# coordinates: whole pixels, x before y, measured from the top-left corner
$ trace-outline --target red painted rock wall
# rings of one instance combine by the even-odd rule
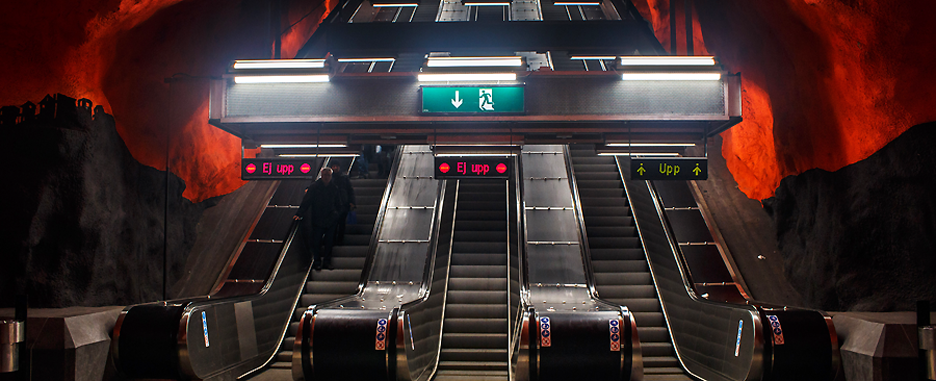
[[[754,200],[772,197],[782,178],[816,168],[833,171],[868,157],[913,125],[936,120],[936,109],[933,105],[936,76],[929,74],[936,65],[936,52],[932,48],[932,33],[927,29],[936,13],[936,2],[888,0],[865,2],[850,0],[825,0],[735,1],[696,0],[695,36],[698,55],[700,30],[704,35],[703,46],[731,71],[742,73],[744,122],[723,133],[724,142],[722,153],[741,190]],[[669,47],[669,0],[641,0],[636,2],[642,14],[649,19],[664,46]],[[677,39],[684,45],[682,1],[677,1]]]
[[[39,2],[14,2],[4,5],[4,12],[0,12],[0,55],[3,59],[0,81],[0,105],[19,105],[28,100],[38,102],[47,93],[61,93],[78,98],[88,98],[115,116],[118,131],[137,161],[159,169],[166,169],[167,133],[169,137],[169,168],[186,182],[185,198],[195,202],[231,192],[244,184],[239,178],[240,140],[207,124],[208,91],[206,77],[221,75],[230,61],[236,58],[269,58],[272,50],[268,38],[267,19],[268,1],[188,0],[106,0],[91,2],[57,0]],[[283,1],[283,57],[292,57],[319,23],[326,10],[334,6],[335,0],[305,2]],[[163,81],[168,77],[179,79],[169,85]]]
[[[889,0],[871,2],[819,0],[734,1],[696,0],[694,31],[696,54],[712,53],[732,72],[742,72],[744,122],[724,133],[723,155],[741,190],[756,200],[772,196],[781,179],[815,167],[831,171],[866,158],[911,126],[936,119],[934,96],[936,57],[928,27],[936,10],[936,2]],[[0,56],[4,57],[0,104],[18,104],[57,92],[93,100],[115,115],[120,134],[140,162],[161,169],[165,168],[166,132],[171,131],[170,169],[186,181],[185,197],[194,201],[225,194],[242,185],[236,170],[239,148],[237,139],[207,125],[207,89],[204,79],[188,79],[168,85],[162,80],[179,72],[197,76],[219,75],[232,58],[269,57],[264,1],[177,0],[103,0],[90,3],[59,0],[42,2],[12,2],[0,16]],[[336,1],[304,2],[289,1],[283,12],[283,57],[292,57]],[[669,0],[634,0],[639,10],[652,24],[663,45],[669,47]],[[676,37],[685,53],[682,1],[678,0]]]

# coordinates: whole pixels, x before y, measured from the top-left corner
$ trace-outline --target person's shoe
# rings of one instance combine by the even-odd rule
[[[322,270],[323,267],[321,262],[314,262],[312,266],[315,271],[319,271]]]
[[[333,270],[334,268],[334,267],[330,262],[326,262],[324,265],[324,268],[328,270]]]

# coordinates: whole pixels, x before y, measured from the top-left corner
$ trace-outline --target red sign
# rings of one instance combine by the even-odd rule
[[[242,180],[274,180],[294,178],[307,179],[315,178],[316,172],[313,168],[314,162],[307,159],[260,158],[242,158]]]
[[[507,179],[510,175],[510,166],[514,160],[510,157],[488,157],[461,156],[457,157],[436,157],[435,160],[436,167],[435,178],[440,179],[471,178],[480,178]]]

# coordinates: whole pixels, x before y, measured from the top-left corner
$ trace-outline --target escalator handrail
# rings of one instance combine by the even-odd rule
[[[526,241],[524,221],[524,215],[522,199],[523,190],[522,171],[522,161],[518,154],[513,157],[516,170],[512,176],[514,183],[514,215],[513,219],[516,224],[517,246],[513,249],[517,250],[519,295],[517,316],[509,318],[514,319],[514,323],[515,331],[510,339],[509,346],[509,352],[512,358],[514,352],[520,349],[523,323],[525,314],[528,314],[527,309],[533,304],[529,299],[529,285],[525,275],[528,274],[528,267],[526,247]],[[508,232],[510,229],[510,221],[508,221]],[[510,285],[508,280],[508,295]],[[508,250],[512,249],[508,243]]]
[[[736,305],[716,302],[701,298],[695,292],[687,266],[673,234],[659,198],[650,181],[645,181],[666,239],[679,273],[687,295],[693,302],[729,309],[745,310],[751,314],[755,335],[763,331],[762,323],[758,317],[759,313],[758,307],[746,305]],[[771,344],[759,336],[755,336],[754,346],[755,359],[760,358],[760,362],[754,361],[748,370],[747,379],[759,379],[763,374],[763,356],[759,355]],[[673,345],[675,354],[683,369],[697,379],[706,380],[701,376],[694,373],[686,366],[678,344],[675,339],[672,327],[665,303],[661,296],[660,301],[668,331]],[[616,155],[615,160],[621,180],[625,187],[629,205],[633,206],[631,194],[623,172],[623,167]],[[655,291],[660,295],[660,290],[653,272],[654,266],[648,255],[648,265],[651,270],[651,275],[654,279],[653,283]],[[633,220],[643,247],[648,247],[645,243],[638,219],[634,216]]]
[[[572,200],[575,217],[577,222],[576,227],[577,227],[582,257],[583,266],[585,273],[586,284],[589,294],[593,298],[597,298],[599,294],[596,289],[594,271],[590,259],[589,245],[585,223],[573,165],[571,159],[570,150],[568,145],[563,145],[563,153],[568,179],[568,184],[572,193]]]

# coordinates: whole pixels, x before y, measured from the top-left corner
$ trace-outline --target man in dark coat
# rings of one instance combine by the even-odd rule
[[[355,209],[356,202],[353,187],[349,177],[341,173],[340,163],[334,162],[330,164],[333,173],[333,182],[338,186],[342,208],[339,216],[335,240],[335,243],[339,245],[343,244],[344,234],[345,234],[347,217],[349,212]]]
[[[342,208],[340,192],[332,178],[332,170],[324,167],[321,172],[321,177],[310,185],[294,219],[301,220],[302,231],[313,256],[313,267],[317,270],[321,270],[323,266],[329,269],[332,268],[330,261],[339,214]]]

